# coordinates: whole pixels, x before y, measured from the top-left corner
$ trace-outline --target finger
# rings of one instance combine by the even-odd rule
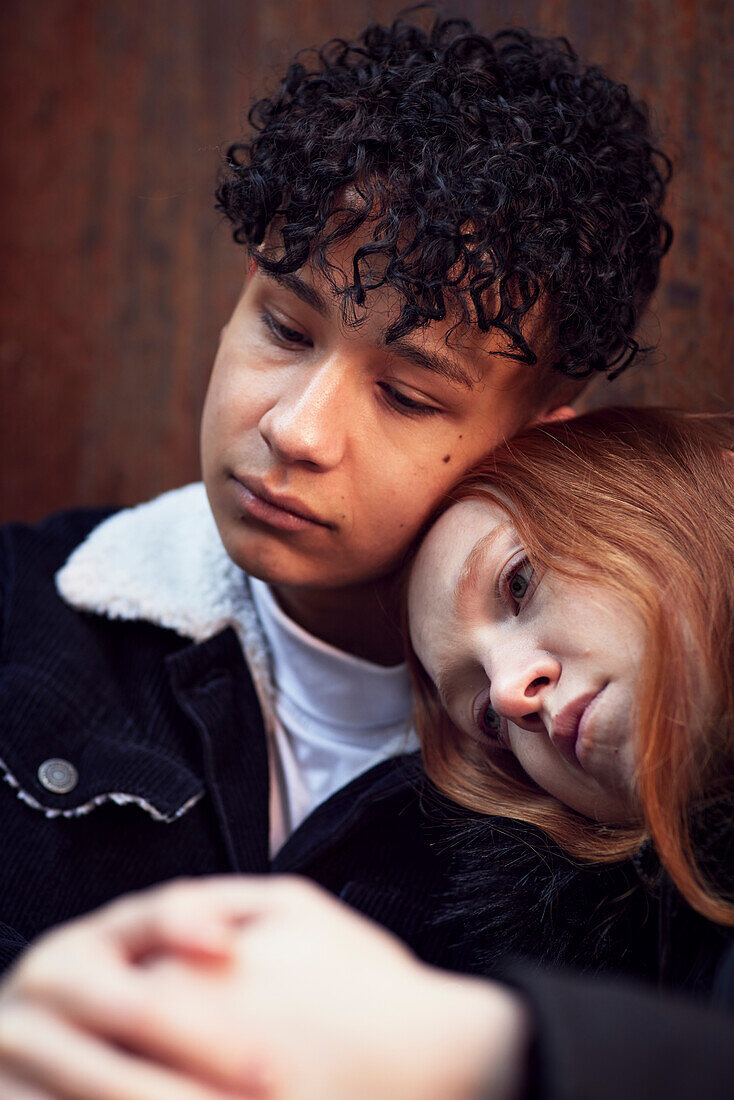
[[[104,930],[111,938],[116,948],[132,961],[137,961],[152,953],[173,953],[198,961],[220,961],[230,957],[232,949],[232,927],[237,916],[230,898],[236,895],[234,884],[206,887],[204,882],[184,880],[175,882],[157,890],[122,899],[109,908],[104,915]]]
[[[55,1096],[44,1089],[39,1088],[13,1075],[7,1073],[0,1069],[0,1096],[5,1100],[60,1100],[59,1093]]]
[[[102,913],[105,930],[129,958],[134,960],[156,951],[215,958],[228,957],[232,951],[232,930],[266,910],[282,906],[293,889],[288,878],[277,884],[266,877],[250,877],[230,875],[176,880],[153,891],[146,891],[123,898],[109,906]]]
[[[191,998],[152,983],[153,975],[128,964],[126,954],[150,948],[151,943],[170,943],[171,913],[188,904],[199,905],[206,895],[208,912],[225,912],[244,921],[270,912],[284,914],[297,912],[301,917],[311,897],[324,904],[321,893],[297,878],[268,879],[227,876],[214,879],[175,882],[156,892],[158,905],[150,916],[150,892],[127,897],[47,938],[46,944],[29,952],[12,988],[26,1001],[42,1005],[83,1029],[180,1066],[186,1065],[195,1071],[201,1061],[201,1025],[192,1026]],[[234,1065],[237,1051],[222,1059],[217,1080],[238,1080],[242,1061]],[[204,1022],[213,1026],[213,1012],[205,1013]]]
[[[207,973],[176,960],[163,958],[144,970],[132,969],[135,986],[126,988],[121,998],[114,988],[111,995],[97,984],[91,997],[71,997],[64,1005],[66,1017],[91,1032],[146,1057],[199,1077],[221,1087],[240,1087],[250,1068],[253,1054],[247,1008],[232,988],[233,971],[223,975]]]
[[[62,962],[51,976],[44,975],[42,992],[31,987],[15,991],[13,1004],[3,1014],[31,1007],[54,1018],[100,1042],[119,1044],[138,1055],[200,1077],[220,1087],[240,1087],[251,1059],[237,1028],[234,1033],[236,1041],[222,1044],[221,1035],[232,1033],[232,997],[221,999],[219,985],[228,976],[209,972],[166,957],[145,968],[124,964],[102,957],[91,971],[75,972]]]
[[[142,968],[130,964],[113,949],[100,949],[100,935],[89,937],[89,943],[85,942],[84,929],[76,928],[73,935],[30,952],[6,996],[8,1002],[0,1020],[0,1029],[5,1029],[8,1020],[17,1019],[16,1012],[30,1007],[64,1019],[68,1025],[164,1059],[175,1046],[175,1040],[169,1037],[168,1019],[172,1015],[178,1018],[191,1004],[189,997],[181,999],[178,989],[173,997],[156,979],[162,967]],[[2,1048],[0,1044],[0,1064],[2,1060]]]
[[[109,1046],[79,1031],[52,1014],[34,1007],[18,1004],[10,1011],[6,1010],[0,1029],[0,1058],[7,1074],[16,1074],[28,1089],[33,1085],[44,1098],[44,1089],[53,1097],[62,1097],[69,1100],[149,1100],[153,1097],[164,1097],[168,1100],[231,1100],[233,1096],[184,1077],[169,1069],[141,1059],[135,1055]]]

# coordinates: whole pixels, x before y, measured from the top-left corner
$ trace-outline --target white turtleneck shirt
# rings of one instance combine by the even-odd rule
[[[417,736],[410,726],[411,692],[407,666],[382,667],[339,650],[310,635],[284,613],[266,583],[250,577],[253,600],[272,658],[272,671],[275,688],[275,720],[269,743],[270,773],[270,849],[272,857],[308,814],[337,790],[384,759],[419,748]]]

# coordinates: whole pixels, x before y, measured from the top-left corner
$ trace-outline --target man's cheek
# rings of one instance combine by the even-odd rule
[[[406,549],[421,530],[430,513],[430,508],[418,511],[415,500],[406,500],[387,493],[381,502],[376,506],[370,532],[370,540],[374,546],[380,547],[388,557]]]
[[[269,407],[265,398],[261,398],[253,391],[245,394],[225,397],[217,401],[212,420],[216,432],[235,439],[257,430],[259,424]]]
[[[285,398],[282,382],[276,371],[250,372],[241,371],[228,392],[228,404],[234,414],[243,424],[256,425],[265,414],[275,408]]]

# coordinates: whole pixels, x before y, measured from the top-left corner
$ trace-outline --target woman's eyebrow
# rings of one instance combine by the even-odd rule
[[[459,678],[462,671],[461,666],[450,665],[446,668],[439,671],[436,676],[436,686],[441,704],[446,711],[449,711],[455,697],[459,694],[460,688]]]
[[[479,576],[483,568],[486,555],[500,537],[513,529],[509,520],[500,523],[491,531],[477,542],[467,556],[463,565],[456,584],[454,599],[455,604],[460,603],[470,591],[476,587],[479,581]]]

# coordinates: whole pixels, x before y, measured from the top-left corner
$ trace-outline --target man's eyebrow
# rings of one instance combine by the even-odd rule
[[[467,389],[473,389],[477,381],[449,357],[419,348],[404,339],[399,339],[386,346],[389,351],[416,365]],[[259,267],[260,272],[266,277],[271,279],[295,295],[322,317],[328,317],[330,313],[329,305],[323,295],[312,286],[296,274],[271,272]]]
[[[439,353],[419,348],[404,339],[399,339],[387,345],[388,350],[420,367],[438,375],[451,382],[456,383],[467,389],[473,389],[477,380],[464,370],[452,359]]]
[[[323,317],[328,317],[330,312],[326,299],[312,286],[297,275],[290,273],[277,273],[268,271],[259,266],[258,269],[262,275],[274,281],[295,295],[316,312]]]

